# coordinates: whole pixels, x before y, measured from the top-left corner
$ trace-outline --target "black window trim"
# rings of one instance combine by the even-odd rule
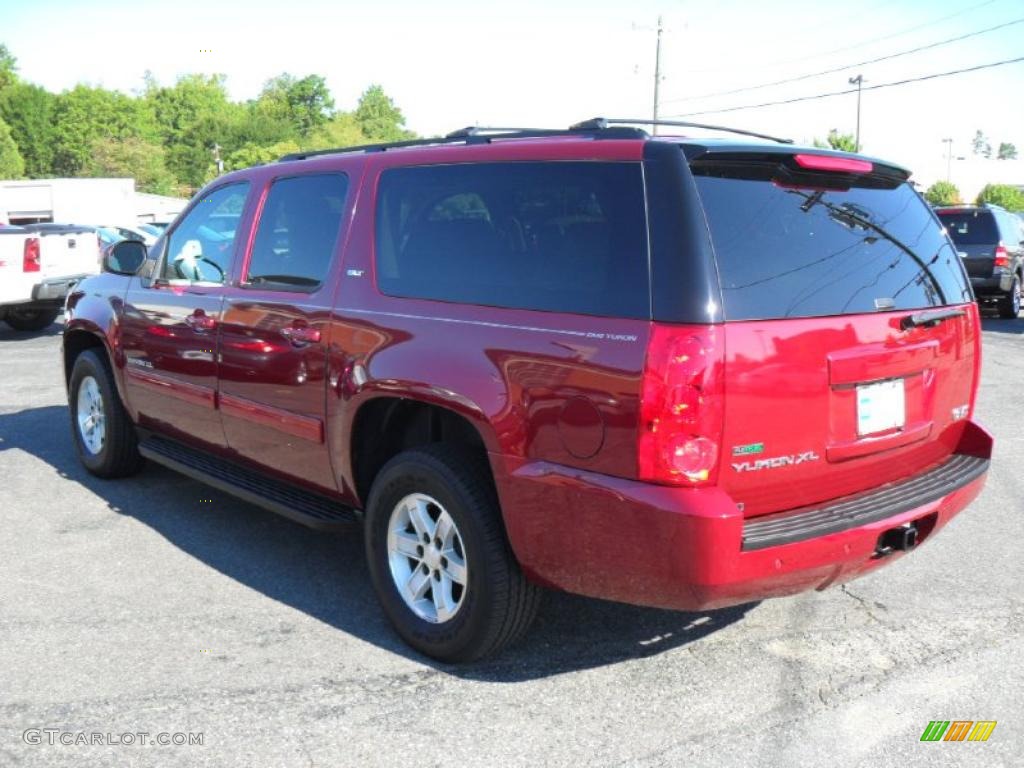
[[[326,170],[285,173],[268,178],[263,186],[249,233],[249,237],[242,260],[242,266],[237,287],[243,290],[255,290],[286,294],[310,295],[321,291],[325,286],[338,256],[339,248],[343,250],[349,229],[346,225],[345,214],[350,202],[353,191],[352,179],[348,171],[333,169]],[[342,206],[342,214],[339,219],[339,232],[323,279],[316,286],[299,286],[269,283],[265,284],[254,284],[248,280],[252,257],[263,216],[266,202],[270,195],[273,185],[279,181],[311,176],[341,176],[345,181],[345,194]]]

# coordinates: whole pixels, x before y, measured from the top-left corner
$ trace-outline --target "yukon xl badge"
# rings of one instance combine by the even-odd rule
[[[812,450],[798,454],[794,454],[770,458],[739,462],[731,465],[736,472],[742,472],[759,471],[765,469],[772,469],[787,466],[799,465],[806,462],[819,460],[821,458]]]

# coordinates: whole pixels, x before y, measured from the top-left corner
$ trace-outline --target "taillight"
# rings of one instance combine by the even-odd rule
[[[31,237],[26,239],[24,243],[23,256],[23,272],[39,272],[41,268],[40,251],[40,244],[38,238]]]
[[[724,353],[721,328],[714,326],[673,326],[654,324],[651,331],[642,383],[638,448],[638,477],[642,480],[666,484],[692,486],[713,484],[717,478],[724,403],[723,373]]]
[[[994,266],[999,267],[1009,267],[1010,262],[1008,252],[1005,246],[1001,244],[996,247],[995,252]]]

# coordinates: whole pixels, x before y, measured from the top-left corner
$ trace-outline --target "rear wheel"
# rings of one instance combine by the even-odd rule
[[[999,313],[1002,318],[1013,319],[1018,317],[1021,305],[1021,293],[1022,287],[1020,275],[1015,275],[1011,291],[1003,298],[999,301]]]
[[[72,431],[79,458],[88,471],[97,476],[107,478],[124,477],[135,473],[142,467],[143,459],[138,450],[135,429],[119,397],[109,368],[105,360],[93,350],[86,350],[79,355],[72,370],[69,387],[69,406]]]
[[[4,318],[5,322],[12,328],[19,331],[40,331],[50,326],[61,313],[59,309],[20,309],[16,310],[8,310]]]
[[[416,650],[444,662],[468,662],[496,653],[523,636],[533,619],[539,603],[540,589],[525,579],[506,540],[495,493],[486,462],[475,455],[450,446],[438,445],[399,454],[382,469],[374,482],[366,512],[365,541],[371,579],[384,611],[403,639]]]

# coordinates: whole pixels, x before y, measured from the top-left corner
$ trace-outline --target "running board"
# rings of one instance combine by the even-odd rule
[[[183,444],[159,436],[151,435],[139,443],[139,451],[146,458],[258,506],[317,530],[336,530],[349,527],[360,519],[355,511],[338,503],[330,497],[305,490]]]

